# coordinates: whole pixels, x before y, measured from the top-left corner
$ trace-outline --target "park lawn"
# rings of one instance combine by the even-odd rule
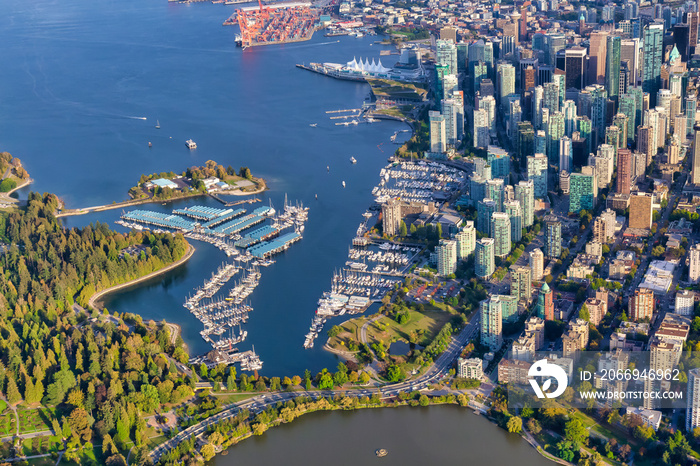
[[[18,414],[20,422],[20,433],[30,433],[47,430],[51,430],[51,425],[49,419],[53,417],[52,409],[44,408],[38,409],[18,409]]]
[[[367,336],[369,344],[376,343],[379,341],[388,342],[401,339],[409,342],[409,336],[412,332],[425,331],[421,338],[417,343],[423,346],[427,346],[447,322],[455,315],[446,311],[430,310],[424,312],[409,310],[410,320],[405,324],[401,325],[394,320],[388,317],[383,317],[369,325],[367,329]],[[383,325],[381,329],[377,324]]]
[[[360,329],[368,319],[367,317],[359,317],[357,318],[348,320],[340,325],[341,331],[338,335],[330,339],[329,344],[332,348],[337,348],[346,350],[349,342],[353,341],[359,344],[360,340]],[[323,338],[320,334],[319,337]]]
[[[31,466],[54,466],[56,462],[56,460],[55,460],[50,457],[43,457],[41,458],[35,458],[26,460],[26,464],[30,465]]]
[[[29,456],[50,453],[50,436],[45,436],[43,437],[38,437],[31,439],[24,439],[22,442],[22,451],[25,456]]]
[[[4,400],[0,400],[0,413],[3,413],[7,408],[7,404]]]
[[[164,435],[155,435],[157,436],[149,437],[147,442],[147,446],[149,449],[153,449],[167,440],[167,437]]]
[[[6,413],[0,416],[0,437],[10,436],[16,433],[15,418],[14,413],[7,411]]]

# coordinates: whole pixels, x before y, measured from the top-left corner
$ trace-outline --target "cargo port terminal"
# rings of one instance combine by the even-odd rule
[[[238,24],[240,31],[240,35],[237,39],[237,44],[244,48],[256,46],[297,42],[310,40],[316,30],[320,28],[319,17],[319,10],[312,7],[311,3],[307,2],[277,3],[263,6],[262,0],[258,0],[258,6],[240,8],[224,22],[224,26]]]

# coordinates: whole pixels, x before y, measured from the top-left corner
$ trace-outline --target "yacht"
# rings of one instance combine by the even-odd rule
[[[186,146],[190,149],[195,149],[197,148],[197,144],[191,139],[188,139],[186,142]]]
[[[310,124],[310,127],[317,127],[317,123],[312,123],[314,124]]]
[[[352,164],[354,164],[358,161],[353,157],[351,157],[350,160]]]

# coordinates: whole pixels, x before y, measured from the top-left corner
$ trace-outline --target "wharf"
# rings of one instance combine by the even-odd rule
[[[367,82],[366,78],[362,75],[354,75],[334,73],[329,72],[322,64],[314,63],[309,64],[311,65],[300,64],[296,64],[296,67],[313,72],[327,76],[342,80],[346,80],[360,82]]]
[[[209,196],[225,205],[227,207],[242,205],[248,203],[253,204],[251,203],[261,202],[261,199],[257,198],[253,198],[245,199],[233,202],[226,201],[216,194],[210,192]]]

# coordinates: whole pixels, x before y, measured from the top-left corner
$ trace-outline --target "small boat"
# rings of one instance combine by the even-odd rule
[[[148,142],[148,146],[149,148],[152,147],[152,143],[150,142]]]
[[[354,157],[350,157],[350,160],[352,164],[355,164],[357,161]]]
[[[317,123],[312,123],[314,124],[310,124],[310,127],[317,127]]]
[[[197,148],[197,144],[191,139],[188,139],[186,142],[186,146],[190,149],[195,149]]]
[[[318,199],[318,195],[316,193],[315,197],[316,201]]]
[[[379,457],[383,457],[387,455],[388,454],[387,450],[382,448],[375,451],[376,456]]]
[[[344,189],[346,186],[346,185],[345,181],[342,181],[342,185]]]
[[[155,127],[156,129],[160,129],[159,119],[158,121],[157,119],[157,123]]]
[[[330,170],[328,165],[327,168],[328,173]]]

